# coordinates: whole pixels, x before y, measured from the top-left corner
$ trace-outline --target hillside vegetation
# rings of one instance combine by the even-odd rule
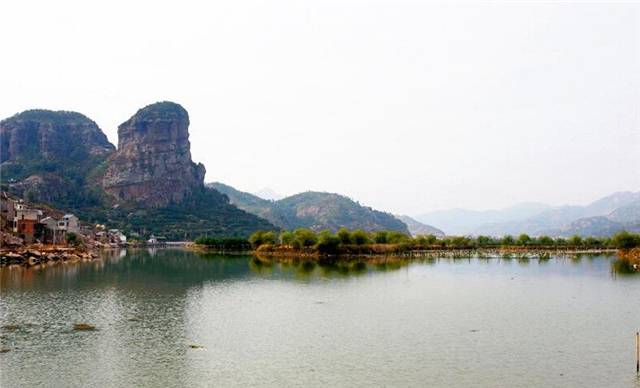
[[[338,194],[321,192],[306,192],[287,197],[277,201],[266,200],[251,194],[237,190],[230,186],[216,182],[207,185],[227,195],[233,204],[246,211],[264,218],[280,228],[290,230],[298,228],[306,228],[316,231],[327,230],[335,232],[344,227],[351,229],[361,229],[367,231],[392,230],[409,235],[407,225],[391,214],[363,206],[347,197]]]

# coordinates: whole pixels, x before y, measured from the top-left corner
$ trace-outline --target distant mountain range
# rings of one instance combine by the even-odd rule
[[[621,230],[636,231],[640,230],[640,192],[618,192],[583,206],[562,206],[556,207],[535,203],[527,203],[500,210],[478,211],[459,209],[448,210],[429,213],[416,217],[420,221],[432,224],[442,228],[447,234],[462,235],[516,235],[522,233],[534,235],[569,236],[573,235],[592,236],[609,236]]]
[[[269,188],[264,188],[254,193],[253,194],[263,199],[276,201],[284,198],[284,196],[280,194]]]
[[[391,214],[375,210],[369,207],[363,206],[347,197],[335,193],[315,192],[309,191],[284,198],[276,201],[264,199],[252,194],[240,191],[223,183],[216,182],[207,184],[207,186],[227,195],[231,203],[241,209],[265,219],[275,225],[284,229],[293,229],[303,227],[318,231],[323,230],[337,231],[341,226],[350,229],[362,229],[367,231],[386,230],[394,230],[409,234],[409,229],[406,224]]]
[[[406,224],[412,236],[425,235],[429,235],[429,234],[441,237],[445,235],[443,231],[430,225],[425,224],[418,221],[408,216],[404,215],[397,216],[397,218]]]
[[[495,210],[488,210],[482,211],[463,209],[458,208],[447,210],[436,211],[419,215],[413,218],[419,221],[428,224],[433,225],[443,230],[446,234],[453,235],[461,235],[474,234],[477,228],[487,224],[496,223],[501,223],[523,219],[533,216],[551,208],[551,206],[539,203],[523,203],[503,209]]]

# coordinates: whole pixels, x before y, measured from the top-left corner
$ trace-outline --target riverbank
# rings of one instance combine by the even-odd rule
[[[619,258],[627,262],[632,268],[636,270],[640,270],[640,248],[634,248],[629,250],[621,250],[618,254]]]
[[[21,266],[33,266],[50,263],[59,262],[70,262],[91,261],[97,259],[98,255],[94,252],[81,247],[54,246],[34,245],[32,246],[9,249],[8,248],[0,249],[0,267],[16,265]]]
[[[411,248],[398,244],[372,244],[362,246],[350,245],[344,246],[332,253],[325,253],[316,248],[295,248],[287,246],[280,246],[262,245],[251,253],[270,256],[330,257],[335,256],[339,257],[388,256],[406,256],[443,255],[448,256],[452,255],[470,253],[474,254],[479,253],[503,255],[504,254],[522,255],[563,254],[582,254],[615,253],[618,249],[607,248],[563,247],[526,247],[518,246],[463,248],[449,247],[429,247]]]
[[[544,258],[552,256],[615,254],[619,252],[617,249],[609,248],[551,247],[535,247],[537,248],[515,246],[509,247],[457,248],[444,248],[438,247],[414,249],[407,249],[390,244],[378,244],[363,246],[354,246],[342,249],[337,253],[323,253],[314,248],[296,248],[281,246],[263,245],[253,250],[227,250],[196,244],[187,245],[188,250],[201,253],[235,255],[250,255],[261,258],[294,259],[302,259],[310,261],[344,260],[355,259],[398,258],[424,258],[435,257],[452,258],[476,256],[483,257],[497,257],[512,256],[516,258]]]

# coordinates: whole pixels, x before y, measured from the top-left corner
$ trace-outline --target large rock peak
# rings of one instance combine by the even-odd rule
[[[119,126],[118,131],[118,149],[123,150],[129,147],[138,147],[141,145],[150,148],[156,148],[163,145],[169,148],[185,148],[189,153],[189,135],[188,131],[189,119],[187,111],[181,105],[170,102],[160,102],[148,106],[140,110],[131,118]]]
[[[103,179],[103,186],[106,191],[117,199],[123,201],[134,201],[146,206],[163,206],[173,202],[178,203],[195,190],[204,186],[205,169],[203,165],[193,163],[191,159],[188,128],[189,120],[187,111],[179,105],[171,102],[159,102],[141,109],[131,118],[118,127],[118,149],[111,158]]]
[[[42,158],[50,160],[86,160],[87,156],[106,155],[115,149],[94,121],[77,112],[41,110],[28,110],[1,121],[0,122],[0,162],[31,160],[35,158]]]

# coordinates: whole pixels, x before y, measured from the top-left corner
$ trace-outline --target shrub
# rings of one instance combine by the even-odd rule
[[[319,253],[328,254],[333,254],[338,252],[338,248],[341,242],[340,238],[327,231],[321,231],[318,236],[318,241],[316,247]]]
[[[315,233],[308,229],[300,228],[293,231],[296,239],[302,247],[309,247],[314,246],[317,242],[317,237]]]
[[[384,244],[388,243],[388,236],[387,238],[388,233],[385,231],[376,231],[373,238],[375,243],[380,244]]]
[[[194,242],[199,245],[204,245],[211,248],[222,250],[235,250],[242,251],[251,249],[251,244],[248,240],[241,238],[226,238],[204,237],[198,237]]]
[[[343,227],[338,230],[337,234],[337,238],[338,238],[341,244],[346,245],[351,244],[351,234],[348,229],[347,229]]]
[[[364,245],[370,242],[369,236],[367,232],[364,231],[359,229],[360,230],[356,230],[351,233],[352,242],[356,245]]]
[[[257,231],[249,237],[249,241],[254,248],[257,248],[264,244],[276,244],[277,238],[275,232],[271,231]]]
[[[634,248],[640,246],[640,235],[630,233],[626,231],[622,231],[613,236],[611,240],[611,245],[618,249],[629,249]]]
[[[65,240],[69,245],[76,246],[80,245],[81,241],[77,234],[72,232],[66,233]]]
[[[525,234],[520,234],[517,241],[517,245],[524,246],[529,245],[531,242],[531,238],[529,235]]]

